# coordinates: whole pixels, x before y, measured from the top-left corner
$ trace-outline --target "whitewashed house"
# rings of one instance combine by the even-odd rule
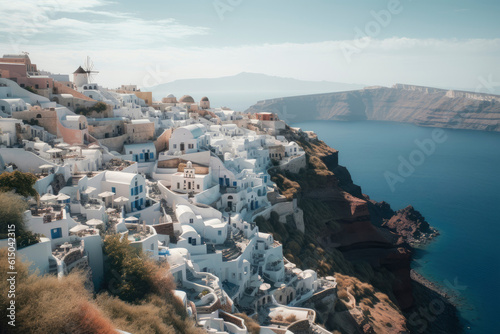
[[[206,131],[206,127],[201,124],[193,124],[181,127],[174,130],[169,142],[169,151],[175,152],[190,153],[198,152],[201,148],[207,147],[208,143],[208,136],[205,135]]]

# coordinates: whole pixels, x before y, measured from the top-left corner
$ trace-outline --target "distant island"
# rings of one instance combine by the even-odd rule
[[[402,122],[415,124],[421,126],[460,129],[491,131],[500,131],[500,95],[451,90],[411,85],[397,84],[390,88],[378,86],[356,90],[341,92],[278,98],[260,101],[249,108],[246,112],[273,112],[286,117],[288,121],[296,122],[314,120],[361,121],[365,120]]]

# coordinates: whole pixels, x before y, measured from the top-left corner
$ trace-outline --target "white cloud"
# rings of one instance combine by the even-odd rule
[[[72,73],[86,55],[91,55],[99,72],[98,82],[111,87],[126,83],[161,83],[182,78],[215,77],[247,71],[310,80],[323,80],[356,83],[389,85],[399,82],[447,87],[475,87],[479,77],[493,76],[496,81],[500,79],[500,69],[496,66],[500,47],[500,39],[414,39],[410,38],[364,39],[363,47],[353,54],[351,62],[346,61],[341,45],[359,45],[360,40],[340,41],[328,41],[313,43],[287,43],[222,47],[187,47],[185,37],[208,34],[207,28],[182,24],[172,19],[146,20],[129,13],[108,10],[114,3],[102,0],[68,1],[58,0],[39,1],[25,0],[22,7],[16,1],[3,1],[1,10],[4,21],[0,28],[0,49],[6,53],[29,51],[33,60],[39,67],[53,72]]]
[[[145,20],[131,13],[105,10],[100,10],[103,6],[115,4],[113,2],[98,0],[79,0],[75,1],[59,0],[38,1],[34,0],[24,0],[21,7],[18,2],[13,1],[2,3],[1,11],[3,23],[0,27],[0,41],[10,43],[9,52],[20,52],[18,48],[22,46],[26,48],[35,45],[49,45],[53,47],[90,47],[97,48],[124,47],[132,48],[140,46],[150,47],[156,43],[162,43],[194,35],[203,35],[208,33],[208,29],[200,26],[193,26],[181,24],[173,19]]]

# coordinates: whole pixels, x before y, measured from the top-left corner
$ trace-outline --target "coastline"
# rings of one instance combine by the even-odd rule
[[[460,312],[457,304],[453,299],[452,295],[448,293],[445,289],[418,273],[412,268],[411,273],[412,285],[415,298],[415,305],[410,309],[403,312],[408,321],[408,327],[411,332],[420,333],[440,333],[444,334],[451,333],[464,333],[467,325],[464,319],[460,316]]]

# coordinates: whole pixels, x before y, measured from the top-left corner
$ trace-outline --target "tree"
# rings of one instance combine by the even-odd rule
[[[20,249],[39,242],[40,240],[38,234],[34,234],[26,228],[24,218],[24,213],[28,206],[21,196],[10,192],[8,193],[0,192],[0,211],[0,239],[4,239],[10,236],[8,234],[10,230],[15,233],[17,248]]]
[[[153,292],[153,288],[154,267],[147,265],[147,260],[133,248],[131,247],[127,238],[122,238],[118,233],[117,235],[107,236],[104,243],[104,251],[108,258],[109,264],[106,266],[108,270],[106,274],[108,283],[108,287],[111,293],[117,296],[124,301],[133,302],[142,298],[147,294]]]
[[[14,190],[18,194],[24,197],[28,197],[30,196],[37,197],[38,195],[37,191],[33,187],[37,180],[36,176],[31,173],[25,173],[18,171],[12,172],[3,172],[0,176],[0,192],[8,192]]]

